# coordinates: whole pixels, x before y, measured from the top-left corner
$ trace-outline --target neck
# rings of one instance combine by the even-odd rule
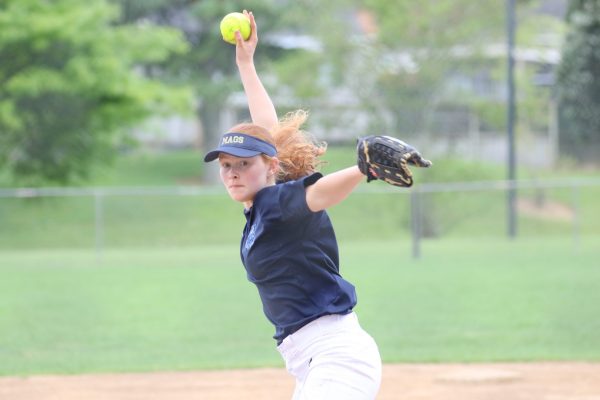
[[[244,207],[246,210],[250,209],[253,205],[253,198],[252,200],[244,201],[243,203]],[[268,180],[266,185],[263,188],[263,189],[270,186],[274,186],[276,184],[275,182],[275,178],[273,177]]]

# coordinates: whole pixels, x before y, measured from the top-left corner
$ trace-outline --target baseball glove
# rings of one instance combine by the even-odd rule
[[[421,167],[429,167],[432,165],[431,161],[424,159],[415,148],[398,139],[388,136],[367,136],[358,139],[357,148],[357,164],[361,172],[367,176],[367,182],[378,179],[382,180],[392,185],[403,187],[410,187],[413,183],[412,173],[408,167],[410,165]]]

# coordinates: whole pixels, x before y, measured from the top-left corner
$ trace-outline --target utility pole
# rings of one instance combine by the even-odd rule
[[[508,139],[508,179],[511,183],[508,189],[507,196],[507,228],[509,238],[515,238],[517,234],[516,190],[516,188],[512,183],[516,178],[516,165],[515,134],[514,130],[515,120],[515,93],[514,70],[515,24],[516,26],[515,9],[515,0],[506,0],[506,17],[508,69],[507,79],[508,89],[507,133]]]

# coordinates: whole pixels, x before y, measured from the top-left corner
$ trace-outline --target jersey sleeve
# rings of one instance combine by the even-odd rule
[[[308,207],[306,200],[306,187],[312,185],[320,179],[323,175],[320,173],[314,173],[300,179],[275,185],[274,193],[270,193],[266,196],[268,205],[265,210],[265,217],[287,221],[292,221],[314,213]]]

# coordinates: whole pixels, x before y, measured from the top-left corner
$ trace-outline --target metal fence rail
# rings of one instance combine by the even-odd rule
[[[92,187],[88,188],[66,187],[18,188],[0,188],[0,198],[68,197],[113,196],[153,196],[158,195],[189,196],[220,195],[225,192],[219,184],[214,186],[176,186],[154,187]],[[511,181],[507,180],[440,183],[424,183],[415,185],[411,188],[402,190],[384,185],[361,185],[354,192],[371,193],[389,193],[394,192],[408,194],[412,192],[428,193],[489,190],[527,189],[546,188],[568,188],[594,186],[600,186],[600,177],[595,178],[569,178],[534,180],[519,180]]]

